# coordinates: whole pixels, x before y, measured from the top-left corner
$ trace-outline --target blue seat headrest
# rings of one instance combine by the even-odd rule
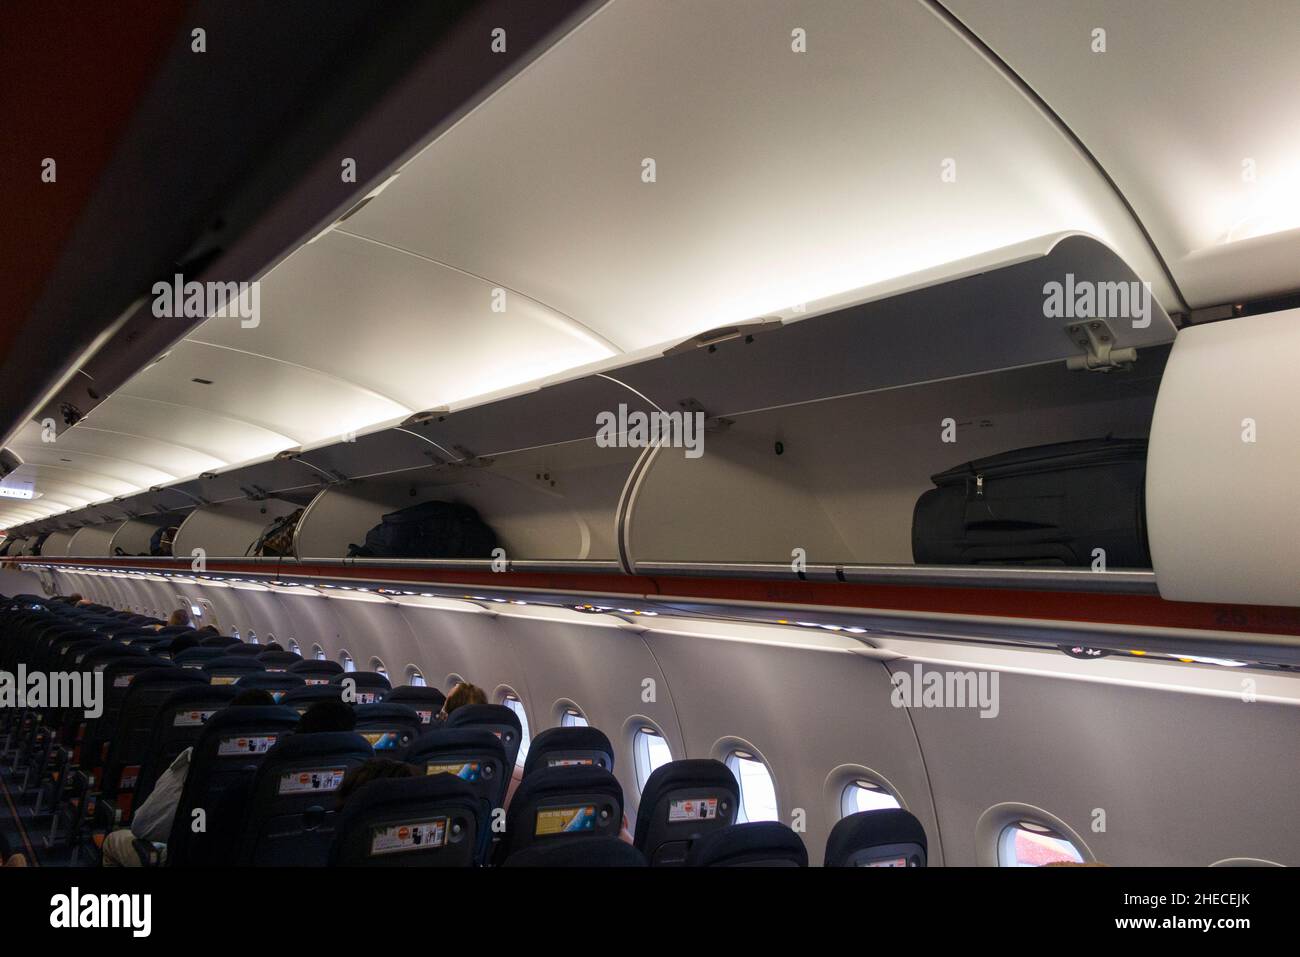
[[[301,734],[297,733],[281,739],[266,755],[266,762],[283,761],[295,761],[316,756],[336,754],[341,752],[358,751],[371,752],[370,746],[364,738],[354,732],[336,731]]]
[[[534,774],[522,780],[507,809],[506,833],[497,850],[498,861],[533,843],[555,839],[594,836],[614,840],[621,830],[623,813],[623,792],[620,784],[611,772],[592,766],[540,767]]]
[[[878,866],[927,866],[928,846],[924,828],[914,815],[904,809],[879,809],[857,812],[846,816],[836,823],[827,841],[824,864],[828,867]]]
[[[523,772],[525,777],[543,767],[558,766],[558,762],[567,761],[582,765],[602,767],[606,770],[613,771],[613,749],[607,736],[598,729],[590,727],[553,727],[541,732],[531,741]]]
[[[581,837],[570,840],[544,842],[529,846],[509,856],[503,863],[507,867],[648,867],[645,857],[635,847],[620,840],[613,840],[602,837]]]
[[[801,839],[790,827],[778,822],[766,821],[732,825],[703,836],[692,843],[685,865],[693,867],[722,866],[779,866],[808,867],[807,851]]]

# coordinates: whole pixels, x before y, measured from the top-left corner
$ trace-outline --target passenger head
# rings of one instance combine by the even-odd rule
[[[309,733],[350,731],[355,728],[356,718],[354,709],[340,700],[323,700],[312,704],[303,714],[295,728],[295,733],[302,734]]]
[[[183,625],[187,626],[191,624],[190,614],[187,608],[178,608],[171,612],[166,623],[167,626],[176,626]]]
[[[231,706],[271,706],[276,704],[275,700],[271,693],[264,689],[246,689],[239,692],[231,702]]]
[[[213,625],[209,624],[197,629],[197,633],[201,636],[214,636],[220,634],[219,630]]]
[[[458,682],[448,695],[445,702],[440,716],[445,718],[461,707],[467,705],[487,703],[487,696],[482,688],[467,682]]]
[[[365,784],[371,781],[387,778],[409,778],[418,776],[416,768],[410,764],[386,758],[373,758],[348,771],[337,793],[340,806],[344,805],[353,793]]]
[[[65,602],[72,604],[80,604],[83,600],[81,595],[76,592],[66,596]]]

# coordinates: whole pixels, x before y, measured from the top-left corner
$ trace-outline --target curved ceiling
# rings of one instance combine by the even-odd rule
[[[1145,281],[1167,311],[1272,289],[1284,281],[1270,264],[1296,244],[1297,233],[1241,238],[1266,226],[1234,226],[1242,203],[1262,202],[1300,159],[1295,87],[1281,87],[1300,25],[1277,22],[1285,3],[1260,0],[1245,16],[1199,0],[1189,4],[955,0],[951,8],[1033,87],[1085,144],[1087,151],[980,44],[929,2],[737,0],[612,0],[455,125],[424,146],[380,192],[262,276],[257,324],[212,317],[49,445],[34,424],[11,447],[26,461],[5,484],[36,483],[39,499],[0,502],[0,527],[131,492],[393,424],[420,410],[471,405],[585,371],[616,368],[714,327],[772,315],[799,319],[806,303],[873,299],[971,267],[969,260],[1057,233],[1086,233],[1108,245]],[[1247,149],[1259,159],[1260,189],[1250,197],[1221,179]],[[1105,58],[1080,53],[1097,18],[1112,26]],[[1228,268],[1258,248],[1250,269]],[[807,51],[792,50],[799,30]]]

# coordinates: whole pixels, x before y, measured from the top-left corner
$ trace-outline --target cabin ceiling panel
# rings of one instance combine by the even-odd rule
[[[347,230],[518,289],[631,352],[850,290],[885,291],[901,277],[1035,237],[1065,231],[1085,232],[1111,245],[1168,304],[1175,301],[1149,246],[1120,200],[1090,162],[1023,93],[955,29],[923,3],[799,2],[780,0],[746,3],[743,18],[727,0],[668,5],[651,0],[614,0],[404,166],[397,180],[345,222]],[[791,52],[791,28],[807,30],[807,53]],[[655,182],[642,181],[645,159],[655,161]],[[948,159],[955,164],[955,181],[942,177]]]
[[[234,319],[211,318],[188,339],[300,365],[385,397],[400,408],[358,425],[459,401],[558,373],[615,354],[610,345],[560,314],[499,283],[348,233],[351,220],[295,252],[261,281],[260,323],[248,329]]]
[[[186,339],[161,359],[128,381],[116,395],[205,412],[247,424],[291,439],[290,445],[312,442],[408,414],[408,408],[362,387],[302,365]],[[299,326],[296,333],[305,340],[313,337],[309,329]],[[235,326],[231,320],[218,320]],[[345,346],[337,341],[336,350]]]
[[[1188,304],[1197,307],[1295,290],[1300,283],[1294,266],[1300,254],[1300,97],[1296,97],[1300,22],[1294,0],[1254,0],[1246,4],[1206,0],[1071,0],[1067,3],[1038,0],[945,0],[945,5],[995,51],[1049,105],[1094,154],[1134,208],[1167,261]],[[1104,30],[1105,52],[1094,51],[1096,29]]]

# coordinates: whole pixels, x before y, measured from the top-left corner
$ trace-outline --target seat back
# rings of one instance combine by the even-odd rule
[[[455,710],[447,719],[444,726],[448,729],[473,727],[489,730],[501,740],[506,752],[508,767],[513,768],[516,761],[521,741],[521,726],[518,716],[509,708],[503,705],[483,704],[485,705],[465,705]]]
[[[346,866],[469,867],[475,862],[481,835],[486,831],[487,821],[481,817],[481,803],[467,783],[449,774],[408,778],[389,778],[370,781],[351,795],[339,817],[330,857],[331,865]]]
[[[328,861],[336,821],[337,801],[336,794],[347,772],[369,760],[373,753],[365,739],[349,731],[290,735],[275,745],[266,755],[256,773],[252,788],[251,808],[236,859],[241,865],[324,866]]]
[[[483,800],[489,810],[503,806],[511,771],[502,742],[491,731],[480,728],[461,728],[429,731],[417,737],[408,749],[403,760],[423,770],[426,775],[450,773],[467,782]]]
[[[309,684],[290,690],[279,703],[294,708],[300,715],[306,712],[310,706],[318,701],[327,700],[341,701],[342,689],[337,685],[327,684]],[[294,675],[293,671],[287,674]]]
[[[176,758],[181,752],[195,743],[207,722],[219,711],[229,705],[236,695],[233,686],[212,687],[206,684],[200,671],[199,676],[201,683],[176,689],[163,700],[155,718],[146,757],[141,768],[139,781],[136,786],[135,806],[139,806],[151,793],[158,777]]]
[[[523,771],[524,778],[539,768],[558,766],[594,766],[613,772],[614,758],[613,748],[606,735],[598,729],[590,727],[553,727],[540,732],[531,742]]]
[[[102,791],[106,799],[113,801],[118,810],[120,823],[129,823],[144,765],[148,758],[156,721],[161,707],[176,690],[185,687],[206,687],[201,674],[176,667],[163,666],[143,671],[136,675],[123,702],[116,732],[111,736],[104,768]]]
[[[426,730],[432,727],[434,720],[441,710],[445,702],[445,695],[435,687],[404,685],[393,689],[384,700],[387,703],[400,703],[413,708],[420,717],[422,724]]]
[[[302,661],[301,657],[294,652],[271,650],[262,652],[256,656],[256,660],[260,662],[268,672],[288,671],[291,666]]]
[[[261,689],[269,691],[277,704],[282,703],[286,695],[291,691],[305,686],[303,679],[297,675],[293,675],[283,671],[279,672],[259,671],[245,674],[234,683],[237,691],[252,689]]]
[[[327,660],[306,659],[290,665],[287,671],[301,675],[308,684],[329,683],[334,676],[343,673],[343,668],[339,663]]]
[[[208,675],[209,683],[215,686],[224,685],[232,685],[245,675],[264,672],[262,665],[251,658],[240,656],[222,656],[205,662],[202,667],[204,672]]]
[[[739,787],[733,774],[722,762],[711,759],[684,759],[663,764],[651,774],[643,787],[636,823],[634,844],[647,858],[652,866],[678,866],[684,864],[693,843],[706,835],[731,825],[735,820],[739,799]]]
[[[900,808],[861,811],[846,816],[836,823],[827,841],[824,861],[825,867],[927,867],[927,842],[924,828],[914,815]]]
[[[807,851],[800,836],[782,822],[765,821],[732,825],[704,836],[693,843],[686,861],[686,866],[697,867],[808,867]]]
[[[381,703],[391,691],[391,684],[385,676],[376,672],[357,671],[337,674],[330,681],[345,689],[344,700],[355,705]]]
[[[203,646],[197,646],[184,649],[173,654],[172,658],[174,663],[179,666],[188,669],[201,670],[208,662],[226,657],[223,649]]]
[[[259,645],[237,641],[224,647],[224,651],[227,656],[238,657],[245,657],[253,659],[259,658],[266,650]]]
[[[506,815],[506,831],[495,852],[498,863],[532,844],[581,837],[600,837],[617,841],[621,828],[623,813],[623,791],[612,772],[592,766],[556,766],[540,768],[532,775],[524,778],[513,796]]]
[[[184,787],[168,842],[168,859],[171,866],[211,866],[231,863],[246,817],[253,778],[271,748],[291,735],[299,717],[291,708],[276,706],[225,707],[209,719],[195,743]],[[201,811],[206,829],[196,832],[193,825],[195,808]]]
[[[355,731],[367,740],[378,756],[391,756],[405,752],[423,729],[419,716],[407,705],[382,703],[358,704],[354,708],[356,715]]]

